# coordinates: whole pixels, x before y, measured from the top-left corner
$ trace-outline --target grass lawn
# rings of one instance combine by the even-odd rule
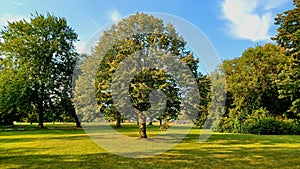
[[[205,143],[199,143],[199,131],[195,128],[187,135],[183,141],[172,149],[162,154],[153,157],[136,159],[123,157],[112,154],[104,150],[98,146],[85,134],[84,130],[74,128],[75,124],[46,124],[47,130],[39,130],[35,129],[35,123],[32,127],[28,124],[16,124],[25,126],[25,131],[0,131],[0,168],[84,168],[98,168],[105,169],[126,168],[124,169],[165,168],[169,169],[178,168],[194,169],[203,168],[286,168],[288,169],[300,168],[300,136],[290,135],[277,135],[279,136],[267,135],[226,134],[220,133],[216,133],[209,138]],[[117,130],[128,135],[135,135],[134,124]],[[158,127],[153,127],[149,129],[150,134],[159,131]]]

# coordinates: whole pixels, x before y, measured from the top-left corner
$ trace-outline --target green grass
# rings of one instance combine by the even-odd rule
[[[187,135],[183,141],[172,149],[160,155],[148,158],[133,159],[119,156],[109,153],[98,146],[87,136],[83,130],[74,128],[74,124],[46,124],[47,130],[37,130],[35,125],[16,124],[25,126],[26,131],[0,131],[0,168],[100,168],[112,168],[124,168],[128,169],[135,168],[139,169],[150,168],[165,168],[169,169],[178,168],[194,169],[203,168],[283,168],[291,169],[294,168],[300,168],[300,136],[290,135],[282,135],[278,136],[272,135],[265,136],[261,135],[227,134],[217,133],[213,135],[204,143],[199,143],[199,130],[195,128]],[[116,129],[130,136],[135,136],[137,132],[135,125],[122,125],[125,127]],[[148,133],[154,135],[159,131],[158,127],[150,127]]]

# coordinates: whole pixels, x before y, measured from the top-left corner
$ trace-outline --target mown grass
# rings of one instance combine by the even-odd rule
[[[46,124],[47,130],[37,130],[35,126],[25,125],[26,131],[0,131],[0,168],[102,168],[124,168],[129,169],[133,168],[137,169],[150,168],[184,168],[188,169],[193,168],[273,168],[300,168],[300,136],[292,135],[264,135],[230,134],[217,133],[213,135],[204,143],[199,143],[199,129],[194,128],[181,142],[172,149],[162,154],[153,157],[136,159],[119,156],[110,153],[98,146],[85,134],[84,130],[73,128],[74,124]],[[133,123],[132,125],[127,125],[117,130],[133,137],[137,132],[136,127]],[[159,131],[158,127],[149,127],[149,134]],[[20,126],[25,124],[16,124]]]

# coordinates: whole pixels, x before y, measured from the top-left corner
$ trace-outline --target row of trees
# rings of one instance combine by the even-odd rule
[[[39,127],[43,128],[43,121],[63,121],[67,120],[76,121],[77,126],[80,127],[80,120],[90,122],[104,115],[106,119],[116,120],[120,127],[121,115],[112,99],[113,92],[111,84],[112,76],[118,67],[120,62],[135,52],[140,52],[139,63],[146,65],[154,60],[149,52],[161,52],[156,54],[161,60],[172,59],[185,63],[189,68],[180,80],[187,82],[190,75],[200,80],[202,76],[197,70],[198,60],[185,48],[186,42],[176,32],[171,23],[165,26],[162,20],[149,15],[137,13],[105,31],[94,51],[92,56],[79,57],[74,48],[74,44],[77,40],[77,35],[73,29],[67,25],[66,20],[49,14],[45,16],[36,13],[29,22],[24,20],[10,23],[1,31],[1,38],[0,49],[1,55],[0,96],[0,124],[10,124],[14,121],[20,121],[39,122]],[[164,70],[157,67],[161,63],[149,67],[144,67],[131,79],[129,91],[130,95],[129,103],[137,110],[143,112],[163,101],[154,99],[157,95],[166,100],[165,105],[161,105],[164,109],[154,116],[148,114],[147,116],[164,121],[177,118],[183,99],[183,94],[186,98],[193,93],[186,89]],[[147,138],[145,116],[141,114],[138,116],[141,136]],[[119,79],[126,81],[126,75],[130,72],[124,72],[119,75]],[[95,113],[93,106],[96,100],[98,109]],[[75,94],[73,90],[76,78],[77,82]],[[74,109],[73,101],[77,103]],[[95,97],[89,93],[96,93]],[[148,100],[151,94],[153,99]],[[168,53],[172,53],[171,59]],[[176,70],[180,73],[184,70]],[[123,96],[119,92],[118,97]],[[74,113],[77,108],[77,115]],[[90,83],[93,87],[89,88]]]
[[[295,8],[277,15],[275,19],[275,25],[279,26],[277,35],[273,39],[277,44],[271,44],[259,45],[247,49],[243,52],[241,57],[224,61],[220,67],[220,71],[226,76],[227,88],[227,99],[225,107],[222,113],[221,123],[216,127],[219,131],[236,132],[245,132],[267,134],[299,134],[300,106],[300,52],[300,0],[294,0]]]
[[[276,43],[255,46],[244,51],[241,57],[224,61],[213,75],[226,77],[226,103],[223,109],[213,108],[210,102],[215,97],[225,97],[217,93],[218,84],[212,84],[216,89],[211,89],[211,82],[220,83],[210,80],[216,76],[203,75],[198,72],[198,61],[187,48],[184,39],[177,34],[172,24],[164,25],[162,20],[146,14],[137,13],[113,25],[103,33],[91,56],[79,57],[74,48],[74,44],[77,40],[77,35],[72,28],[68,26],[65,19],[49,15],[45,16],[37,14],[28,22],[24,20],[11,23],[1,31],[0,56],[0,124],[7,124],[27,118],[39,120],[39,127],[43,127],[43,121],[55,121],[60,120],[64,117],[76,121],[80,127],[80,120],[88,122],[95,122],[102,119],[109,119],[116,120],[116,125],[121,127],[121,119],[130,117],[125,114],[121,114],[120,107],[131,110],[138,120],[141,138],[146,138],[146,117],[155,118],[164,121],[178,118],[182,113],[180,106],[187,100],[194,97],[195,93],[200,95],[200,101],[190,106],[198,111],[194,114],[189,114],[192,110],[183,110],[198,126],[203,126],[205,121],[214,119],[209,119],[211,113],[221,113],[220,123],[213,123],[216,130],[230,132],[240,132],[268,134],[288,133],[292,134],[299,133],[300,107],[300,72],[299,68],[300,32],[300,0],[294,0],[295,8],[278,15],[275,19],[275,24],[279,26],[277,35],[273,39]],[[166,71],[172,64],[181,62],[188,66],[189,70],[175,69],[174,72],[179,72],[184,75],[172,74]],[[127,58],[127,65],[120,73],[119,69]],[[193,84],[197,86],[197,92],[191,90]],[[196,80],[194,84],[189,80],[190,76]],[[119,82],[123,82],[128,89],[123,87]],[[113,79],[118,79],[118,83],[113,83]],[[73,92],[75,78],[77,83]],[[123,101],[115,102],[114,98]],[[179,83],[179,79],[187,83]],[[218,88],[225,89],[225,85]],[[157,109],[152,108],[157,104]]]

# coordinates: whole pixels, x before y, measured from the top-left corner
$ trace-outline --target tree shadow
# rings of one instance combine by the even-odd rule
[[[300,136],[264,136],[250,135],[228,134],[213,134],[206,142],[200,143],[198,134],[189,134],[177,145],[173,149],[153,157],[141,158],[129,158],[115,155],[100,148],[95,144],[91,144],[90,150],[87,148],[86,141],[82,142],[83,139],[88,140],[88,136],[81,133],[70,135],[57,133],[53,132],[51,136],[47,132],[47,137],[29,138],[6,139],[6,142],[1,139],[0,144],[15,144],[23,142],[27,145],[38,140],[42,142],[51,139],[61,144],[67,144],[71,142],[76,146],[72,150],[64,149],[59,152],[53,152],[49,154],[42,153],[49,149],[49,147],[29,147],[21,146],[13,148],[2,147],[0,153],[0,168],[102,168],[100,169],[113,168],[181,168],[197,169],[200,168],[299,168],[300,164],[299,160],[300,152]]]

